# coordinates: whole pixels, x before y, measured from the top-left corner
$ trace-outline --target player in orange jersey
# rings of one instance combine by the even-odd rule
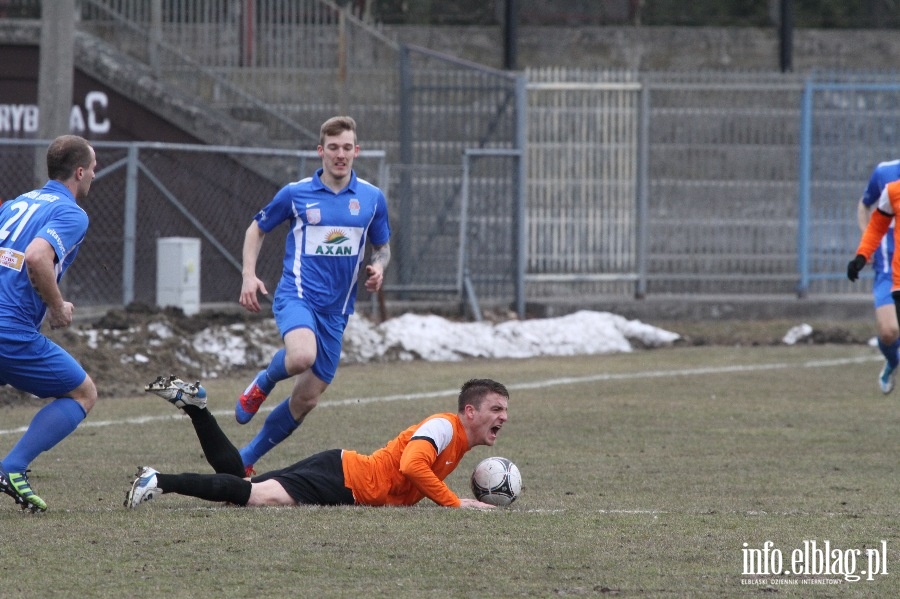
[[[874,276],[872,287],[878,348],[885,358],[885,362],[878,376],[878,385],[883,394],[888,394],[893,390],[900,363],[900,330],[897,313],[891,293],[893,274],[891,265],[895,248],[893,230],[889,230],[873,254],[871,262]],[[857,205],[857,220],[861,235],[863,234],[887,184],[900,179],[900,160],[881,161],[873,170]]]
[[[895,181],[887,184],[884,188],[863,234],[854,258],[848,263],[847,276],[850,281],[856,281],[872,255],[880,245],[881,241],[890,228],[895,215],[900,209],[900,181]],[[900,253],[895,252],[892,261],[892,280],[891,293],[897,309],[900,298]],[[894,227],[894,233],[895,245],[900,235],[900,228]]]
[[[854,259],[848,263],[847,276],[850,281],[856,281],[859,275],[873,254],[881,245],[882,240],[888,232],[900,207],[900,181],[893,181],[885,185],[864,231]],[[898,318],[900,321],[900,254],[894,252],[891,261],[892,278],[891,283],[891,295]],[[893,389],[897,370],[888,363],[878,378],[883,393],[887,394]],[[894,245],[896,247],[900,233],[900,228],[893,227]]]
[[[463,385],[457,399],[457,412],[435,414],[408,428],[371,455],[337,449],[320,452],[285,468],[249,478],[244,478],[244,466],[239,452],[227,437],[206,407],[206,392],[198,383],[192,385],[174,377],[159,377],[144,388],[178,406],[190,417],[205,455],[216,474],[163,474],[147,466],[141,467],[126,496],[125,507],[133,508],[164,493],[176,493],[213,501],[221,501],[243,506],[291,506],[301,504],[334,505],[414,505],[426,496],[440,506],[490,509],[494,506],[469,498],[459,497],[443,482],[470,449],[479,445],[493,446],[502,427],[507,420],[508,391],[501,383],[488,379],[473,379]]]

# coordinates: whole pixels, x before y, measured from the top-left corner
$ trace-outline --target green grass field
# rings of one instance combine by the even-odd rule
[[[260,469],[280,467],[319,450],[339,446],[371,452],[406,426],[434,412],[452,409],[455,391],[466,378],[488,376],[506,383],[511,390],[510,419],[495,448],[475,448],[447,482],[460,494],[468,494],[468,476],[477,461],[492,454],[509,457],[521,468],[524,495],[509,509],[484,512],[438,508],[426,500],[414,508],[234,508],[169,494],[132,512],[121,505],[136,466],[146,464],[168,472],[209,472],[188,420],[155,395],[102,400],[74,435],[33,463],[32,483],[51,508],[46,514],[26,515],[0,495],[0,595],[7,597],[475,597],[550,596],[731,597],[776,593],[778,597],[900,596],[900,390],[885,398],[876,387],[878,352],[862,345],[787,347],[698,347],[640,351],[625,355],[442,364],[406,363],[342,367],[331,390],[297,433],[258,464]],[[743,575],[748,554],[773,565],[780,554],[784,570],[813,541],[834,551],[829,575]],[[237,426],[230,415],[234,399],[247,380],[206,380],[212,409],[237,445],[249,440],[259,425]],[[1,408],[0,451],[5,452],[36,410],[34,405]],[[876,573],[850,583],[843,574],[859,574],[884,546],[887,560]],[[270,403],[288,391],[280,385]]]

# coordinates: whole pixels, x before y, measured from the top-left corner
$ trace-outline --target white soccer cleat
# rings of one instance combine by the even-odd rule
[[[133,509],[137,507],[142,503],[154,499],[157,495],[162,494],[162,490],[157,485],[157,477],[158,471],[148,466],[138,468],[135,479],[130,489],[126,494],[124,505],[126,508]]]
[[[881,389],[881,392],[886,395],[894,390],[894,384],[897,378],[897,368],[891,368],[891,365],[885,362],[880,374],[878,376],[878,385]]]
[[[879,386],[883,394],[887,395],[894,389],[896,376],[896,368],[892,368],[889,363],[886,362],[879,376]]]
[[[160,376],[144,387],[145,392],[153,393],[165,399],[177,407],[182,408],[189,404],[202,409],[207,406],[207,395],[205,390],[198,381],[193,384],[188,384],[173,375],[168,377]]]

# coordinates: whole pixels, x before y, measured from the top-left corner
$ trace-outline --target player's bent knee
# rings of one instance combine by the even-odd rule
[[[297,420],[303,417],[311,411],[317,406],[319,395],[311,397],[291,395],[289,405],[292,416]]]
[[[70,392],[69,397],[80,403],[85,410],[86,413],[90,411],[96,403],[97,397],[97,390],[95,385],[90,376],[86,376],[85,380],[75,389]]]
[[[312,366],[315,361],[315,355],[304,354],[288,355],[285,358],[285,368],[289,374],[294,375],[300,374],[308,370]]]
[[[888,331],[882,332],[879,336],[879,340],[883,345],[890,346],[900,338],[900,330],[896,330],[894,331]]]

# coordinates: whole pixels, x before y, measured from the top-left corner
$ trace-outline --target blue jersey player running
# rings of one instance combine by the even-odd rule
[[[75,258],[88,226],[88,216],[76,201],[86,199],[95,174],[96,163],[95,152],[85,139],[71,134],[56,138],[49,146],[46,157],[49,179],[45,186],[5,202],[0,209],[0,382],[42,398],[55,398],[36,413],[24,434],[0,463],[0,490],[14,498],[20,506],[33,512],[47,510],[47,503],[33,492],[27,477],[28,466],[39,454],[52,448],[75,430],[93,406],[97,397],[95,385],[80,364],[63,349],[40,332],[45,317],[51,328],[68,327],[72,321],[74,305],[64,300],[58,282]]]
[[[873,289],[878,346],[887,361],[879,374],[879,386],[883,394],[889,394],[894,388],[898,364],[898,349],[900,349],[900,328],[894,303],[891,295],[892,281],[892,271],[891,266],[894,250],[894,237],[892,231],[883,237],[880,248],[873,254],[873,266],[875,273]],[[857,218],[860,230],[864,232],[874,209],[887,183],[900,179],[900,160],[878,163],[872,173],[858,205]]]
[[[268,294],[265,284],[256,276],[256,265],[265,235],[284,222],[289,223],[282,276],[275,291],[272,310],[285,346],[273,356],[267,368],[259,372],[237,401],[234,415],[240,424],[248,423],[279,381],[296,376],[291,394],[270,413],[256,437],[239,451],[248,474],[258,459],[290,435],[314,407],[335,376],[341,353],[343,333],[354,307],[358,279],[368,240],[373,248],[366,272],[365,288],[375,293],[382,287],[384,271],[390,260],[390,229],[386,200],[381,190],[358,177],[352,167],[359,152],[355,121],[347,115],[329,118],[321,127],[317,151],[323,166],[312,176],[284,186],[255,217],[245,233],[240,304],[251,313],[260,311],[257,293]]]

